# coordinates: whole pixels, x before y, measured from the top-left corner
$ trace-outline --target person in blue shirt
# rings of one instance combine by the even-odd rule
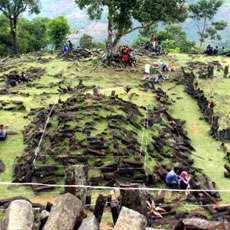
[[[223,55],[226,55],[226,50],[224,46],[221,51],[222,56]]]
[[[68,47],[67,44],[64,44],[63,47],[63,52],[67,52],[68,51]]]
[[[167,174],[166,179],[166,184],[171,188],[176,189],[180,189],[180,169],[178,167],[174,167],[174,169],[173,169]]]

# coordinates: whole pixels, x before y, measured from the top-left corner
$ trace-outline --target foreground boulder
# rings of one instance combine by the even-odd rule
[[[79,229],[77,230],[99,230],[99,224],[95,216],[91,217],[89,217],[83,220],[83,221]]]
[[[65,185],[87,185],[88,172],[84,165],[76,165],[68,168],[67,169],[65,172]],[[82,201],[83,205],[85,204],[87,192],[87,188],[66,187],[65,187],[65,193],[69,193],[75,196],[81,200]]]
[[[230,226],[228,223],[226,224],[222,222],[213,221],[209,221],[201,219],[193,218],[195,219],[186,219],[184,220],[180,223],[178,225],[175,229],[182,230],[195,230],[193,229],[200,230],[228,230],[230,227]],[[180,224],[180,228],[179,226]]]
[[[81,223],[84,216],[84,213],[82,203],[79,199],[72,195],[68,193],[59,198],[55,201],[52,208],[48,219],[44,227],[44,230],[73,230],[75,227],[79,227]]]
[[[33,226],[34,222],[34,217],[31,203],[25,200],[16,200],[12,202],[11,202],[10,206],[7,208],[4,219],[3,219],[0,230],[31,230]]]
[[[122,207],[119,217],[116,224],[114,228],[114,230],[142,230],[146,229],[147,223],[147,221],[145,217],[141,214],[137,212],[132,210],[125,207]]]

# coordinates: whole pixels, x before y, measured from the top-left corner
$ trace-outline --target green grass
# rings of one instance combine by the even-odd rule
[[[131,70],[123,70],[104,67],[100,67],[93,72],[94,66],[91,62],[78,64],[57,59],[52,55],[48,55],[44,57],[51,57],[51,62],[44,64],[40,64],[35,61],[23,63],[26,59],[25,55],[19,60],[10,60],[8,64],[16,64],[19,71],[25,70],[32,66],[46,68],[46,73],[41,79],[34,81],[40,85],[46,86],[52,83],[58,83],[64,79],[64,85],[70,84],[72,87],[78,84],[79,79],[84,79],[83,83],[87,85],[97,85],[101,88],[100,92],[109,96],[114,89],[119,96],[126,100],[130,100],[140,106],[144,106],[152,108],[154,105],[154,95],[150,92],[144,92],[138,89],[140,82],[144,75],[140,72],[144,69],[144,63],[153,63],[155,60],[144,57],[140,65],[135,69],[140,71],[132,74]],[[230,188],[230,180],[224,178],[224,153],[219,149],[220,143],[216,141],[208,134],[210,127],[206,122],[199,119],[202,115],[195,101],[185,93],[183,86],[178,86],[172,90],[167,90],[175,84],[165,82],[162,86],[176,102],[170,109],[173,116],[185,120],[186,122],[185,128],[188,132],[189,137],[192,139],[192,144],[196,150],[192,156],[195,162],[195,166],[202,169],[217,185],[217,189],[226,189]],[[7,141],[0,143],[0,157],[6,165],[6,171],[0,174],[0,181],[12,181],[13,177],[13,166],[15,162],[15,157],[22,155],[24,148],[22,130],[29,123],[32,118],[26,119],[24,117],[31,108],[44,107],[51,103],[57,102],[58,98],[57,87],[40,89],[34,88],[28,88],[24,85],[21,85],[12,90],[19,90],[20,92],[29,93],[30,97],[23,97],[19,95],[1,95],[1,100],[18,100],[22,101],[26,107],[27,112],[12,112],[0,111],[0,122],[7,125],[9,131],[16,131],[18,135],[9,135]],[[176,70],[189,61],[197,60],[207,62],[213,60],[229,63],[229,59],[221,57],[216,57],[190,56],[183,54],[173,54],[173,57],[164,57],[160,58],[173,65]],[[24,195],[30,198],[34,197],[32,190],[28,187],[13,187],[9,188],[0,186],[0,190],[1,198],[17,195]],[[229,95],[228,88],[228,79],[219,82],[215,88],[215,93]],[[93,136],[105,128],[105,124],[98,124]],[[53,192],[41,194],[42,197],[50,197],[58,194],[59,190]],[[155,161],[147,161],[147,169],[152,170],[155,165]],[[128,94],[123,90],[128,84],[133,89]],[[229,200],[228,194],[221,194],[224,203]],[[53,75],[62,72],[64,78],[54,78]],[[204,86],[209,94],[212,92],[208,82]],[[223,105],[223,112],[228,111],[228,105]],[[39,95],[44,92],[48,92],[50,97]],[[61,96],[63,101],[72,95]],[[222,107],[217,104],[217,109],[222,112]],[[148,140],[145,132],[144,139],[144,144]],[[138,133],[141,142],[142,129]],[[175,98],[179,96],[184,99],[178,100]],[[107,115],[106,111],[102,111],[102,114]],[[12,68],[4,73],[16,69]],[[133,92],[133,98],[129,97]],[[80,139],[81,132],[78,136]],[[178,95],[171,95],[175,93]]]

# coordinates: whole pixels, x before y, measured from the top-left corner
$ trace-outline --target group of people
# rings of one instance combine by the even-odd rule
[[[67,52],[69,49],[70,51],[73,50],[73,45],[71,41],[69,39],[68,44],[69,45],[65,44],[63,46],[63,52]]]
[[[0,124],[0,141],[2,141],[6,139],[7,137],[7,131],[4,125],[2,124]]]
[[[180,189],[187,190],[191,187],[190,186],[191,177],[188,177],[188,173],[186,171],[182,171],[180,168],[176,167],[175,167],[167,174],[166,179],[166,183],[169,188],[176,189]]]
[[[17,84],[22,82],[26,82],[30,81],[26,76],[25,72],[22,72],[20,76],[19,74],[16,70],[15,72],[11,73],[10,74],[8,77],[9,84],[12,86],[16,86]]]
[[[226,55],[227,53],[227,49],[226,51],[225,47],[219,48],[217,45],[214,49],[211,45],[208,45],[205,52],[207,55]]]
[[[145,43],[145,48],[146,50],[150,50],[154,52],[158,55],[162,54],[162,45],[161,41],[158,41],[157,43],[156,37],[157,36],[153,35],[152,39],[149,41]]]

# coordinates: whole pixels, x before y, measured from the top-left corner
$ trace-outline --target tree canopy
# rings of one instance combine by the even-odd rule
[[[18,52],[17,33],[17,27],[18,19],[21,14],[27,10],[31,13],[36,13],[37,15],[40,11],[40,4],[39,0],[0,0],[0,10],[9,20],[10,28],[13,41],[14,53],[17,54]]]
[[[55,49],[61,48],[64,43],[66,42],[67,36],[70,32],[70,27],[68,22],[65,16],[58,16],[50,21],[48,25],[48,32],[50,39],[52,43],[55,47]]]
[[[107,49],[107,54],[108,58],[115,52],[120,40],[124,35],[128,34],[137,29],[147,27],[160,21],[165,22],[182,22],[187,18],[187,13],[185,4],[185,0],[154,0],[156,1],[148,0],[118,0],[120,1],[112,0],[75,0],[75,1],[81,9],[86,8],[91,19],[100,19],[103,13],[104,12],[108,12],[108,26]]]
[[[48,18],[41,18],[39,17],[32,20],[25,19],[27,18],[20,17],[18,21],[17,35],[18,41],[18,49],[20,53],[24,53],[36,51],[39,51],[45,48],[46,48],[49,43],[48,37],[47,34],[47,25],[50,19]],[[13,52],[13,39],[12,39],[10,30],[9,21],[4,15],[0,15],[0,55],[3,56],[14,53]]]
[[[227,25],[226,21],[213,22],[214,17],[217,13],[219,9],[223,4],[224,0],[198,0],[198,1],[194,3],[190,3],[189,6],[190,17],[195,20],[196,20],[197,24],[198,33],[200,42],[200,47],[201,49],[202,45],[207,38],[209,38],[212,40],[216,39],[220,39],[220,35],[218,33],[219,31],[224,30]]]
[[[139,34],[136,40],[132,45],[135,48],[140,47],[145,43],[150,41],[153,35],[155,35],[157,40],[162,42],[162,45],[164,49],[169,51],[176,50],[183,52],[191,51],[195,46],[195,42],[189,41],[187,39],[186,32],[181,29],[183,28],[179,25],[168,25],[163,28],[157,28],[159,27],[155,25],[150,27],[149,27],[139,30]]]

